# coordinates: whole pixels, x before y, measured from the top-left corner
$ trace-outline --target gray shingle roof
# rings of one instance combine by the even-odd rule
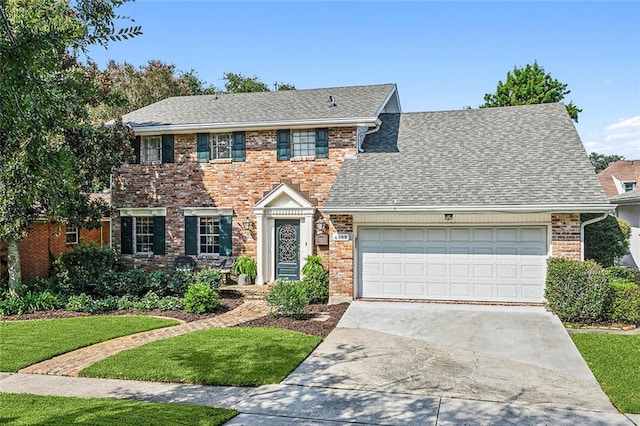
[[[367,136],[363,145],[365,152],[346,160],[331,190],[325,207],[352,207],[356,208],[380,206],[403,206],[470,206],[568,204],[599,204],[608,202],[572,123],[562,103],[469,110],[381,115],[383,123],[379,131]]]
[[[623,193],[609,198],[611,202],[619,204],[631,204],[640,203],[640,189],[634,189],[636,190],[628,191]]]
[[[299,120],[320,120],[333,119],[366,118],[375,117],[387,97],[396,86],[393,84],[301,90],[194,96],[171,97],[129,113],[123,116],[123,122],[130,124],[134,128],[140,126],[169,125],[248,123]],[[328,101],[329,95],[335,99],[336,106],[331,106]]]

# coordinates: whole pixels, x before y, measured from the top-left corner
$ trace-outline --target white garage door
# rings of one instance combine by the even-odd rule
[[[547,238],[547,228],[543,226],[525,227],[410,227],[360,228],[358,232],[359,266],[360,275],[359,296],[367,298],[418,299],[524,302],[542,302],[546,270]]]

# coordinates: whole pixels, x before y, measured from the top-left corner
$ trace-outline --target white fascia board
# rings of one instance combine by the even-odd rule
[[[233,207],[182,207],[183,212],[184,216],[214,217],[219,216],[226,216],[233,215]]]
[[[334,119],[292,120],[275,121],[253,122],[210,123],[166,125],[140,126],[131,126],[136,134],[141,135],[147,135],[167,133],[190,133],[202,131],[211,131],[220,130],[231,131],[254,130],[282,128],[336,127],[367,127],[375,125],[377,121],[377,117],[352,117],[354,118]]]
[[[387,104],[393,96],[397,91],[397,87],[395,83],[392,89],[382,103],[380,107],[377,111],[375,115],[376,115],[376,117],[380,115],[385,108]],[[401,113],[401,108],[399,102],[399,98],[398,100],[398,108]]]
[[[375,212],[441,212],[445,213],[468,212],[520,212],[524,213],[549,212],[567,213],[578,212],[584,213],[591,212],[595,213],[600,212],[606,212],[614,210],[616,206],[608,203],[600,204],[587,204],[543,205],[500,205],[478,206],[380,206],[358,207],[320,207],[319,210],[324,213],[332,213],[341,214]]]

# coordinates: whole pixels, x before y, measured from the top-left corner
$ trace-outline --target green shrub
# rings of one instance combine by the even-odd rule
[[[304,286],[301,281],[279,281],[270,291],[265,300],[270,306],[271,310],[270,315],[280,315],[295,318],[300,318],[304,317],[304,308],[309,302]]]
[[[60,282],[61,285],[71,294],[76,294],[85,293],[91,295],[96,295],[96,283],[100,281],[103,275],[108,271],[112,270],[115,265],[115,255],[112,248],[105,246],[101,247],[95,244],[80,244],[72,250],[64,253],[54,262],[54,274]]]
[[[114,270],[110,270],[104,273],[100,280],[96,283],[96,287],[95,292],[99,297],[114,296],[120,296],[120,275],[121,273]]]
[[[0,316],[18,315],[22,313],[22,304],[19,297],[15,296],[8,295],[6,292],[0,300]]]
[[[172,292],[174,296],[183,297],[190,285],[194,283],[194,277],[193,273],[189,270],[180,269],[175,271],[170,280],[170,285]]]
[[[157,270],[149,273],[146,278],[147,283],[146,286],[148,290],[153,292],[161,297],[167,295],[171,291],[170,284],[170,276],[164,271]]]
[[[117,309],[120,310],[131,310],[136,308],[136,305],[139,299],[134,296],[130,295],[123,295],[117,299]]]
[[[88,295],[84,293],[78,295],[70,296],[66,305],[65,309],[69,311],[89,313],[93,312],[93,306],[94,302],[92,298]]]
[[[117,287],[117,294],[121,295],[125,295],[127,294],[140,297],[144,295],[147,291],[147,280],[145,271],[139,268],[136,268],[121,272],[116,275],[117,279],[116,289]]]
[[[100,299],[95,300],[92,305],[92,309],[91,312],[94,313],[105,312],[109,312],[114,311],[118,309],[118,298],[114,296],[107,296],[107,297]]]
[[[213,290],[217,290],[220,287],[222,279],[222,273],[217,269],[203,269],[194,276],[195,283],[209,285]]]
[[[632,268],[621,266],[612,266],[605,269],[605,272],[609,280],[618,279],[630,282],[635,282],[637,277],[638,271]]]
[[[160,299],[154,292],[148,291],[135,305],[135,309],[140,311],[145,312],[151,311],[159,308],[160,304]]]
[[[329,288],[328,283],[324,283],[318,280],[312,280],[306,278],[299,282],[307,297],[309,304],[325,304],[328,302],[329,294]]]
[[[634,283],[618,279],[613,279],[608,283],[612,293],[612,299],[608,308],[608,316],[612,321],[635,324],[640,320],[640,286]]]
[[[302,269],[303,276],[306,277],[310,275],[319,273],[324,272],[324,268],[322,264],[322,258],[318,255],[308,255],[305,259],[305,263]]]
[[[184,309],[185,305],[184,299],[173,296],[166,296],[159,301],[159,309],[162,311],[180,311]]]
[[[184,297],[185,311],[192,313],[202,314],[202,313],[214,311],[220,304],[219,295],[208,284],[202,283],[195,283],[190,285]]]
[[[586,226],[584,232],[584,236],[585,258],[594,260],[603,266],[608,267],[612,266],[617,259],[623,256],[627,253],[629,244],[630,226],[626,221],[609,216],[606,219]],[[595,214],[581,214],[581,221],[585,221],[601,215],[597,213]]]
[[[579,262],[560,258],[551,258],[548,263],[545,296],[552,311],[559,316],[561,320],[565,321],[585,323],[592,323],[604,319],[607,300],[609,295],[608,282],[604,269],[594,261]]]

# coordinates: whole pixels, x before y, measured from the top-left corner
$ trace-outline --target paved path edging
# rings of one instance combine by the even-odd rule
[[[245,302],[236,309],[214,317],[138,333],[121,337],[78,349],[21,369],[19,373],[28,374],[55,375],[77,377],[81,370],[97,362],[127,349],[138,347],[151,342],[176,336],[199,330],[215,327],[231,327],[266,315],[269,310],[268,306],[264,301],[253,300]]]

